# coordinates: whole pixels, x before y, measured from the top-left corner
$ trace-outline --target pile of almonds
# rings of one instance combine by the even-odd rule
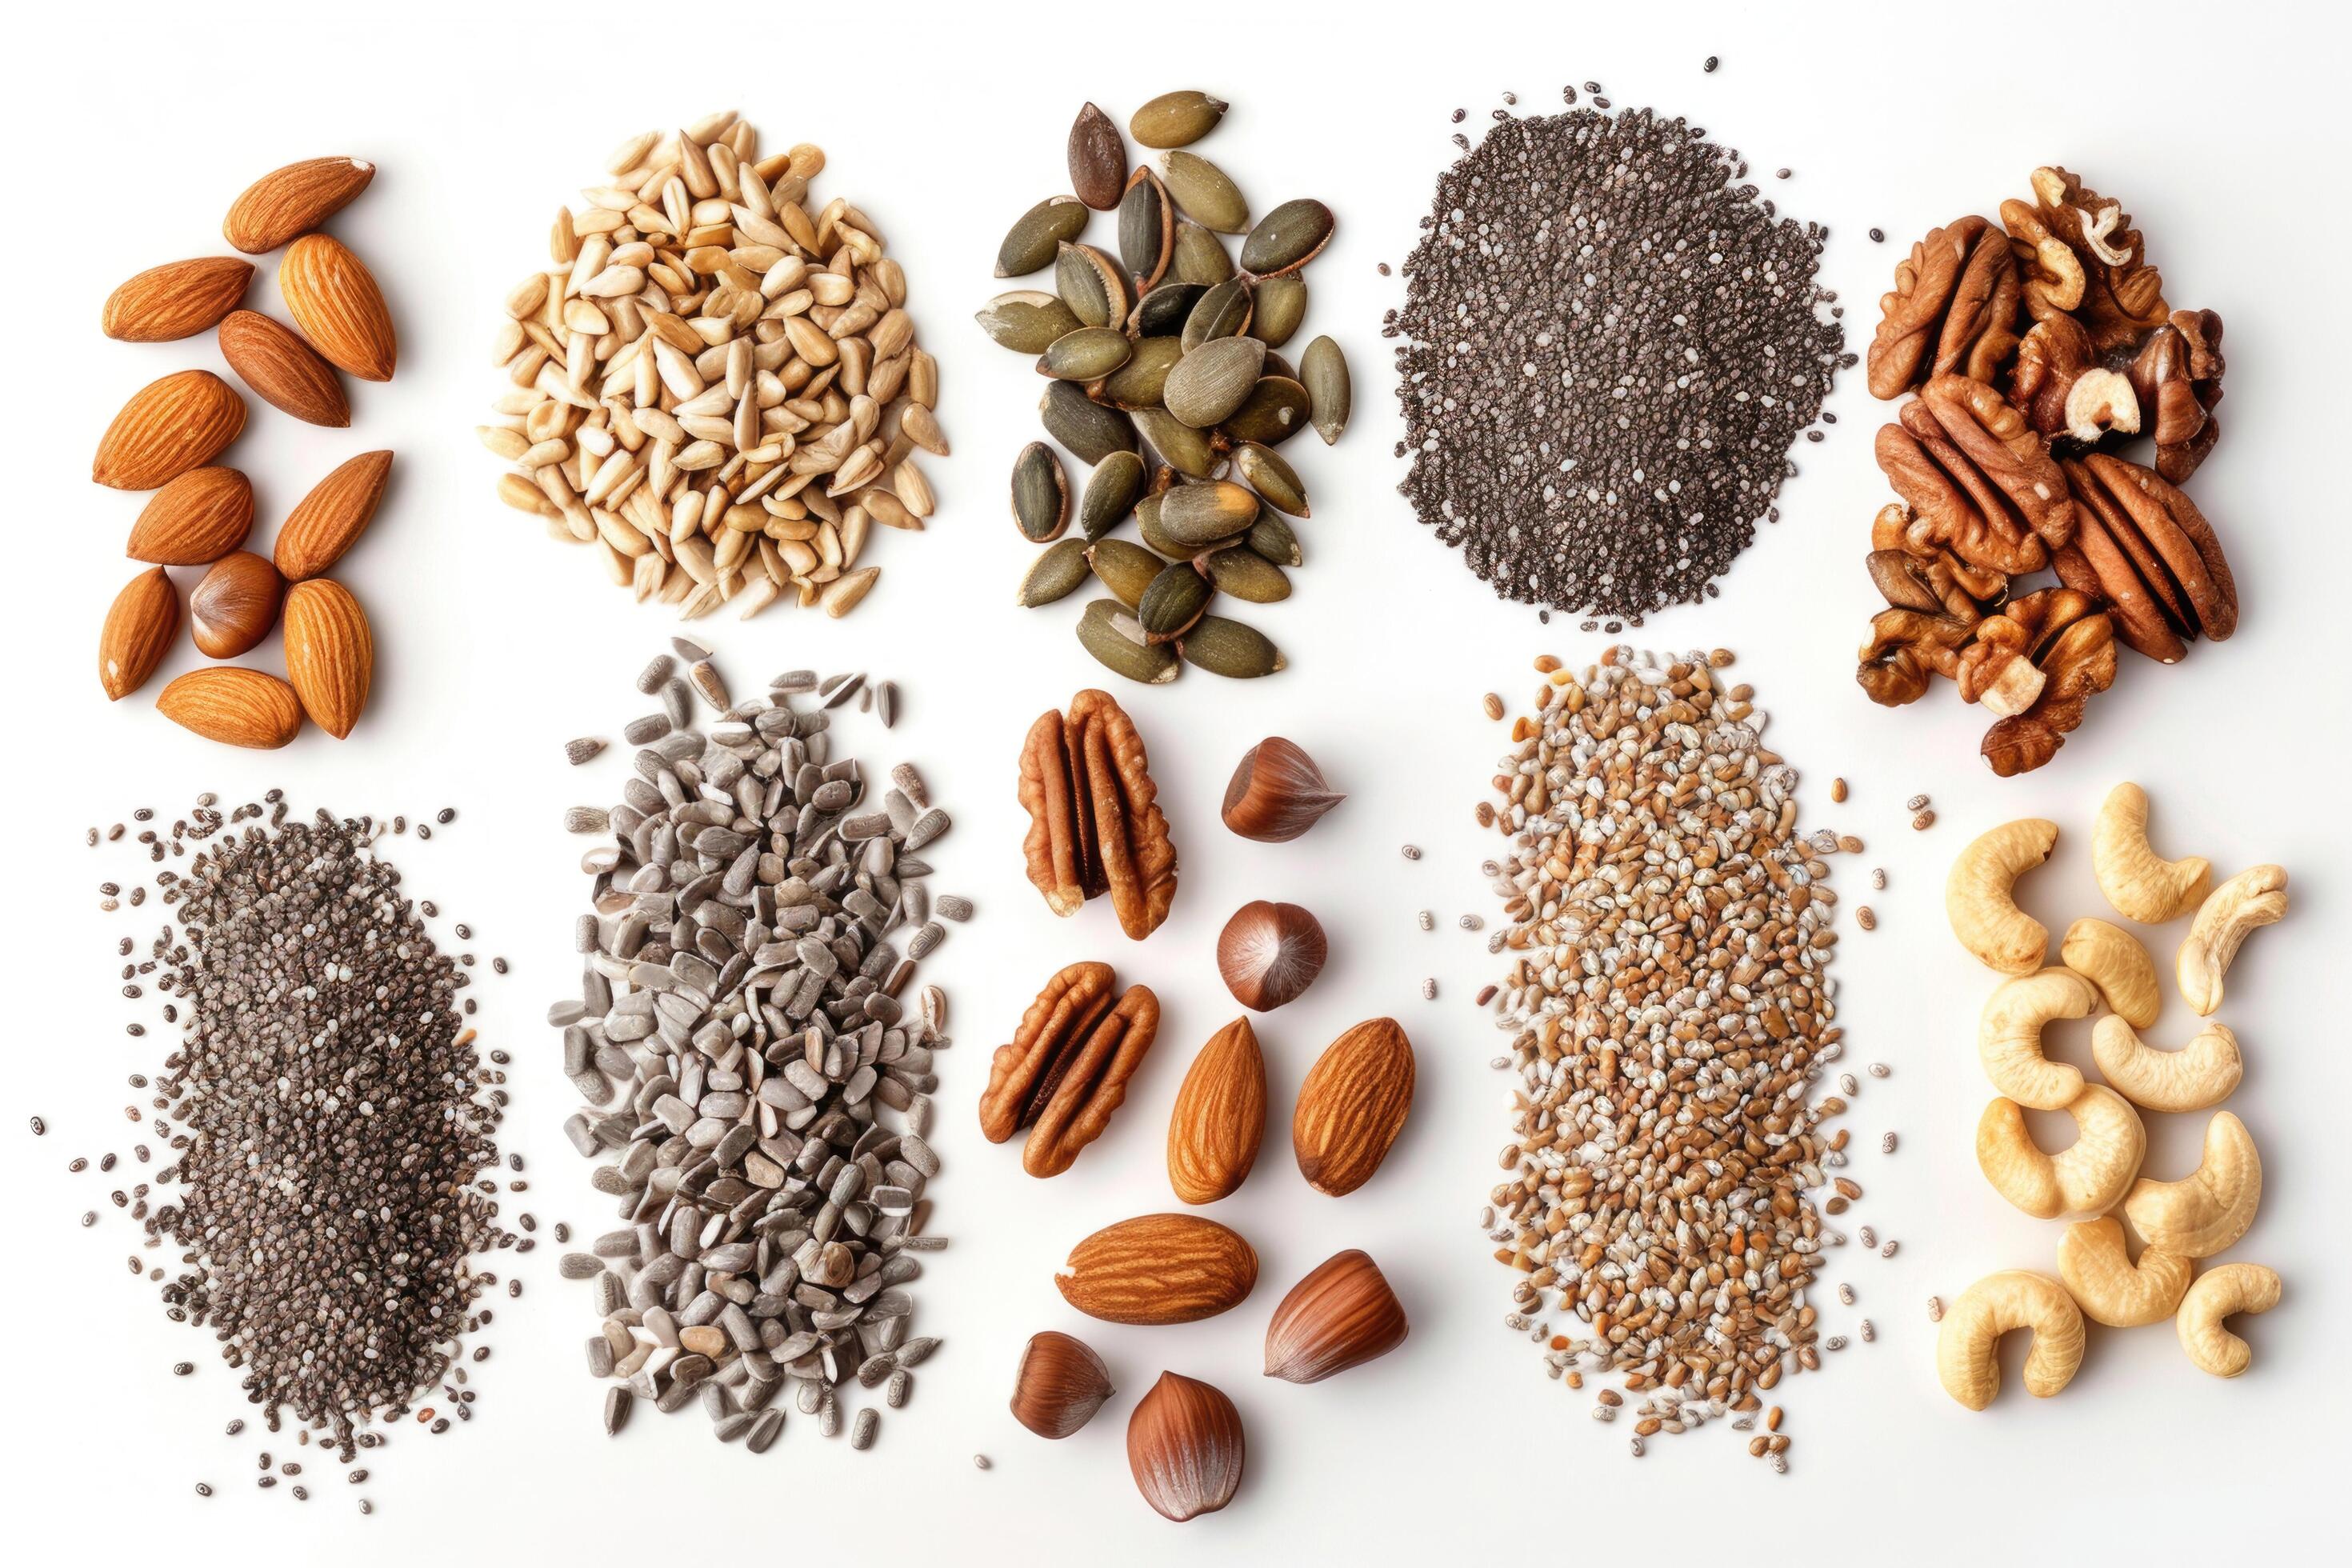
[[[839,197],[811,215],[804,204],[825,155],[809,143],[762,157],[752,125],[724,110],[673,132],[644,132],[617,147],[582,210],[560,209],[550,235],[551,268],[527,276],[509,296],[494,356],[511,384],[478,438],[515,468],[498,485],[507,504],[545,519],[551,538],[591,546],[610,580],[694,620],[727,604],[747,619],[786,595],[838,618],[868,595],[881,568],[860,563],[872,525],[919,531],[935,507],[913,453],[949,451],[936,418],[938,364],[915,343],[903,268],[887,256],[874,220]]]
[[[371,686],[374,647],[367,617],[348,588],[325,576],[369,525],[383,492],[393,453],[376,450],[349,459],[323,479],[286,518],[269,557],[244,549],[255,520],[252,485],[239,470],[212,464],[245,429],[247,405],[235,388],[209,371],[190,368],[160,378],[131,396],[100,438],[91,478],[110,489],[155,492],[132,527],[126,553],[151,565],[117,595],[101,629],[100,679],[110,701],[141,689],[173,649],[183,617],[180,592],[166,567],[207,567],[188,598],[194,642],[207,658],[228,661],[252,652],[283,617],[287,679],[237,665],[199,668],[170,681],[157,704],[165,716],[208,739],[245,747],[275,748],[291,742],[307,716],[340,740],[356,725]],[[224,361],[247,388],[278,409],[314,426],[347,427],[352,413],[340,374],[388,382],[396,363],[396,338],[375,279],[347,247],[317,227],[368,186],[373,164],[332,156],[294,163],[264,176],[236,199],[222,227],[232,247],[255,256],[284,247],[276,279],[294,329],[242,305],[255,268],[236,257],[201,258],[161,265],[128,279],[107,299],[101,323],[108,337],[135,342],[178,341],[214,329]]]

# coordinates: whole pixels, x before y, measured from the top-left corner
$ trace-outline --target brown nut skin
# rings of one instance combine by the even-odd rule
[[[1010,1404],[1011,1413],[1021,1425],[1042,1437],[1057,1440],[1082,1429],[1115,1391],[1100,1356],[1083,1342],[1066,1333],[1049,1331],[1034,1335],[1024,1348]]]
[[[2210,524],[2185,493],[2150,468],[2095,451],[2081,466],[2122,514],[2168,574],[2195,616],[2194,629],[2214,641],[2224,640],[2234,632],[2239,612],[2234,579]]]
[[[1989,382],[2016,345],[2021,279],[2006,237],[1981,216],[1969,216],[1929,232],[1897,267],[1894,289],[1881,300],[1882,319],[1867,354],[1867,378],[1871,394],[1884,400],[1895,400],[1932,374],[1957,374]]]
[[[1402,1343],[1410,1331],[1405,1312],[1374,1260],[1360,1249],[1351,1249],[1335,1255],[1308,1273],[1284,1297],[1268,1326],[1265,1350],[1265,1374],[1297,1384],[1317,1383],[1388,1353]]]
[[[1247,1179],[1261,1148],[1267,1106],[1267,1089],[1263,1054],[1249,1019],[1238,1016],[1213,1035],[1196,1056],[1179,1091],[1169,1122],[1167,1163],[1171,1187],[1181,1202],[1205,1205],[1231,1195]]]
[[[1298,997],[1317,979],[1328,953],[1326,934],[1314,915],[1299,905],[1255,900],[1235,911],[1220,934],[1217,961],[1223,980],[1235,999],[1253,1011],[1268,1012],[1284,1005]]]
[[[1301,836],[1347,796],[1331,789],[1311,757],[1292,741],[1277,736],[1266,738],[1244,754],[1228,784],[1221,809],[1222,821],[1236,835],[1259,842],[1288,842]]]
[[[1404,1125],[1413,1097],[1416,1068],[1411,1043],[1394,1019],[1378,1018],[1356,1025],[1332,1042],[1311,1067],[1299,1089],[1293,1123],[1294,1153],[1302,1175],[1314,1189],[1335,1197],[1352,1192],[1372,1178]]]
[[[996,1050],[979,1110],[984,1136],[1003,1142],[1024,1127],[1031,1129],[1024,1152],[1024,1167],[1032,1176],[1049,1177],[1067,1170],[1086,1146],[1100,1135],[1125,1098],[1127,1082],[1154,1043],[1159,1019],[1158,999],[1146,986],[1133,986],[1113,1005],[1114,974],[1108,965],[1081,962],[1055,974],[1027,1011],[1013,1041]]]
[[[1164,1518],[1180,1523],[1226,1507],[1240,1487],[1245,1462],[1245,1446],[1239,1413],[1229,1397],[1209,1384],[1165,1372],[1131,1415],[1126,1440],[1131,1472],[1146,1501]]]
[[[2157,472],[2173,484],[2184,484],[2218,440],[2220,426],[2211,411],[2222,396],[2221,380],[2225,367],[2220,346],[2223,330],[2221,316],[2210,310],[2174,310],[2166,325],[2149,335],[2126,372],[2157,444]]]
[[[268,559],[250,552],[237,550],[214,563],[190,594],[190,612],[194,641],[201,652],[214,659],[234,659],[259,645],[276,623],[285,595],[286,583]]]
[[[1108,693],[1091,689],[1078,692],[1066,715],[1048,712],[1033,723],[1020,755],[1018,797],[1032,819],[1023,849],[1029,878],[1056,914],[1068,916],[1097,894],[1108,893],[1124,932],[1140,942],[1165,921],[1177,883],[1176,854],[1157,796],[1144,744],[1126,713]]]

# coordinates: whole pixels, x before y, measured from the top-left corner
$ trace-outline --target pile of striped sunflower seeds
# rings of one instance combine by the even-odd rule
[[[605,1428],[617,1433],[638,1397],[671,1412],[699,1400],[720,1437],[764,1452],[782,1429],[784,1384],[829,1436],[842,1428],[841,1395],[851,1377],[899,1406],[911,1392],[911,1370],[939,1342],[908,1336],[919,1253],[945,1244],[923,1233],[938,1159],[923,1137],[931,1119],[932,1053],[947,1046],[945,994],[928,984],[908,1004],[917,962],[944,938],[939,917],[968,919],[966,900],[929,898],[919,852],[950,827],[911,765],[900,764],[877,806],[857,760],[829,758],[832,712],[865,689],[863,677],[788,673],[761,699],[732,703],[706,650],[679,638],[688,683],[717,717],[706,732],[668,723],[638,752],[620,805],[568,812],[572,830],[608,836],[583,857],[594,907],[579,920],[583,994],[550,1009],[564,1037],[564,1067],[586,1105],[565,1126],[581,1154],[603,1160],[593,1184],[616,1199],[623,1225],[562,1261],[566,1277],[593,1280],[603,1326],[586,1347],[592,1373],[622,1380],[606,1393]],[[638,680],[647,693],[673,692],[680,680],[664,655]],[[871,1445],[880,1415],[870,1405],[856,1413],[853,1444]],[[791,697],[814,691],[820,706],[795,710]]]

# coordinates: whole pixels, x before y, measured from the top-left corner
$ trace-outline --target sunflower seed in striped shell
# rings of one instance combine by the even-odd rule
[[[1206,342],[1245,334],[1252,324],[1255,304],[1250,285],[1237,277],[1206,289],[1189,314],[1180,334],[1181,346],[1188,355]]]
[[[1039,554],[1022,581],[1016,601],[1022,607],[1036,607],[1055,602],[1073,592],[1087,577],[1089,567],[1087,541],[1076,536],[1062,539]]]
[[[1233,258],[1222,239],[1197,223],[1179,218],[1170,272],[1179,283],[1210,287],[1232,278],[1235,270]]]
[[[1087,562],[1094,575],[1129,609],[1137,608],[1147,587],[1166,564],[1161,556],[1120,538],[1105,538],[1087,549]]]
[[[1074,195],[1054,195],[1029,209],[1013,222],[1000,246],[994,273],[999,279],[1024,276],[1039,271],[1055,262],[1058,247],[1084,232],[1090,210]]]
[[[1202,91],[1186,89],[1161,94],[1146,102],[1130,116],[1129,129],[1138,142],[1153,150],[1181,148],[1200,140],[1216,128],[1230,104]]]
[[[1312,516],[1300,479],[1290,464],[1265,445],[1246,441],[1235,447],[1233,455],[1235,474],[1270,507],[1294,517],[1304,518]]]
[[[1058,295],[1039,290],[1018,290],[999,295],[974,316],[990,339],[1003,347],[1025,353],[1042,353],[1057,339],[1079,329],[1083,324]]]
[[[1084,463],[1098,464],[1115,451],[1134,450],[1137,441],[1135,428],[1126,413],[1095,404],[1076,384],[1055,380],[1048,386],[1039,405],[1040,418],[1047,434]]]
[[[1294,272],[1318,256],[1330,238],[1337,224],[1329,208],[1320,202],[1303,198],[1285,202],[1265,216],[1246,237],[1241,247],[1240,265],[1244,273],[1268,277]]]
[[[1122,331],[1105,327],[1086,327],[1064,335],[1048,347],[1038,363],[1042,374],[1060,379],[1090,383],[1109,376],[1132,356],[1132,343]]]
[[[1204,479],[1220,478],[1230,466],[1216,444],[1212,432],[1184,424],[1163,407],[1143,407],[1133,410],[1129,418],[1133,428],[1168,467],[1186,478]]]
[[[1328,446],[1336,443],[1348,424],[1351,410],[1351,384],[1343,353],[1330,337],[1322,335],[1310,343],[1300,361],[1300,379],[1311,402],[1313,426]]]
[[[1147,586],[1135,610],[1149,642],[1169,642],[1191,628],[1202,616],[1213,591],[1208,580],[1188,562],[1179,562],[1163,568]]]
[[[1255,313],[1249,331],[1273,350],[1278,349],[1293,336],[1304,320],[1309,301],[1305,280],[1294,273],[1258,279],[1253,291]]]
[[[1102,401],[1129,412],[1158,407],[1163,397],[1166,379],[1184,353],[1180,339],[1171,335],[1148,335],[1133,340],[1128,360],[1104,378],[1098,395]]]
[[[1186,425],[1201,429],[1216,426],[1240,410],[1255,388],[1266,351],[1265,343],[1244,336],[1213,339],[1189,350],[1170,373],[1164,389],[1164,405],[1171,416]]]
[[[1097,210],[1110,211],[1118,206],[1128,169],[1125,145],[1116,123],[1092,102],[1087,102],[1078,113],[1067,138],[1067,163],[1073,188],[1081,201]]]
[[[1268,637],[1244,624],[1223,617],[1203,615],[1176,646],[1183,660],[1213,673],[1240,679],[1261,677],[1285,668],[1286,661]]]
[[[1147,645],[1139,623],[1118,600],[1097,600],[1088,605],[1077,626],[1078,640],[1106,668],[1142,684],[1159,684],[1175,679],[1179,664],[1176,649],[1166,644]]]
[[[1176,487],[1160,498],[1158,521],[1169,538],[1188,548],[1206,545],[1229,538],[1246,530],[1259,514],[1260,498],[1244,486],[1226,480],[1213,480]]]
[[[1076,510],[1079,529],[1088,542],[1099,540],[1132,511],[1148,478],[1141,458],[1134,452],[1116,452],[1106,458],[1090,475]]]
[[[1160,281],[1172,258],[1175,222],[1171,200],[1156,172],[1139,165],[1129,177],[1118,208],[1118,241],[1121,261],[1137,283],[1139,293],[1147,294]]]
[[[1059,459],[1044,442],[1032,442],[1018,454],[1012,476],[1010,493],[1012,513],[1022,534],[1033,542],[1044,543],[1057,539],[1066,528],[1069,511],[1069,497],[1066,479]]]
[[[669,654],[660,654],[656,656],[641,671],[636,679],[636,689],[642,693],[649,695],[658,692],[675,670],[675,661]]]
[[[1291,591],[1288,578],[1282,569],[1244,544],[1216,550],[1208,556],[1207,565],[1212,581],[1218,591],[1251,603],[1276,603],[1286,598]]]
[[[1216,164],[1188,151],[1165,152],[1160,165],[1162,177],[1177,207],[1194,222],[1215,233],[1239,235],[1249,229],[1249,205],[1235,184]]]
[[[1262,509],[1243,541],[1250,551],[1276,566],[1296,567],[1303,564],[1303,553],[1288,521],[1271,509]]]
[[[1277,374],[1260,377],[1241,406],[1224,418],[1221,428],[1229,440],[1255,442],[1269,447],[1279,445],[1307,426],[1312,404],[1304,385],[1297,380]]]
[[[872,1447],[877,1435],[880,1417],[879,1412],[868,1405],[858,1412],[854,1423],[851,1442],[854,1449],[863,1451]]]
[[[578,766],[593,759],[606,747],[603,740],[592,737],[583,737],[568,742],[565,746],[566,760],[571,765]]]

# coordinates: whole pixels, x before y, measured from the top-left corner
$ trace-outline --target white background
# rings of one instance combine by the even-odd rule
[[[19,1561],[407,1561],[459,1542],[480,1554],[882,1552],[961,1562],[1622,1559],[1694,1549],[1974,1562],[1989,1548],[2185,1561],[2210,1545],[2305,1555],[2327,1536],[2345,1448],[2341,28],[2263,7],[2144,6],[2062,23],[2045,6],[1119,8],[417,5],[323,20],[304,8],[49,7],[13,25],[5,1506]],[[526,1152],[525,1203],[591,1235],[605,1211],[558,1125],[572,1106],[541,1016],[572,978],[577,849],[562,808],[614,798],[625,752],[574,774],[559,745],[646,706],[628,679],[672,628],[494,498],[472,428],[500,384],[485,346],[557,205],[626,133],[740,105],[772,145],[818,141],[907,268],[954,446],[927,536],[879,536],[877,590],[844,623],[782,610],[704,625],[740,690],[794,665],[861,668],[907,693],[898,729],[847,733],[876,762],[918,759],[959,828],[940,848],[942,888],[982,907],[926,966],[953,994],[936,1226],[956,1242],[918,1285],[918,1331],[947,1336],[867,1455],[795,1415],[761,1459],[643,1409],[621,1442],[581,1367],[586,1289],[555,1280],[551,1247],[496,1298],[478,1420],[436,1441],[411,1431],[374,1460],[372,1520],[332,1466],[305,1505],[253,1488],[252,1446],[219,1435],[245,1408],[205,1342],[127,1278],[133,1230],[67,1158],[126,1146],[123,1080],[165,1046],[125,1040],[112,939],[151,926],[95,911],[95,884],[142,868],[85,848],[82,829],[202,790],[235,802],[281,784],[306,807],[463,816],[433,844],[399,847],[419,895],[514,972],[484,985],[485,1044],[514,1051],[509,1146]],[[1499,1037],[1469,1002],[1497,966],[1454,918],[1492,910],[1472,822],[1503,728],[1477,713],[1542,651],[1581,660],[1603,641],[1493,600],[1393,494],[1396,423],[1379,318],[1402,288],[1374,272],[1402,259],[1453,129],[1597,76],[1621,104],[1654,104],[1705,123],[1761,171],[1786,212],[1823,222],[1858,352],[1902,243],[1964,212],[1992,212],[2038,163],[2064,162],[2135,215],[2176,302],[2229,321],[2226,435],[2194,489],[2236,567],[2244,629],[2168,671],[2128,657],[2086,724],[2045,770],[1992,779],[1950,691],[1897,713],[1871,706],[1850,675],[1874,606],[1860,560],[1883,487],[1867,452],[1883,412],[1857,370],[1833,400],[1839,420],[1717,603],[1658,617],[1655,646],[1731,646],[1805,775],[1809,820],[1869,839],[1875,934],[1848,931],[1838,969],[1853,1058],[1894,1064],[1851,1115],[1866,1221],[1904,1245],[1895,1258],[1839,1257],[1860,1304],[1819,1295],[1833,1332],[1868,1313],[1877,1342],[1786,1385],[1792,1473],[1776,1479],[1723,1426],[1627,1456],[1627,1428],[1587,1418],[1504,1331],[1509,1278],[1474,1224],[1507,1133]],[[1007,223],[1063,184],[1063,138],[1090,95],[1121,123],[1144,98],[1198,84],[1237,107],[1204,148],[1257,208],[1297,194],[1341,217],[1300,340],[1329,332],[1356,373],[1355,428],[1333,449],[1301,440],[1316,513],[1289,603],[1255,614],[1293,667],[1255,685],[1188,673],[1174,688],[1120,693],[1138,717],[1182,856],[1175,916],[1136,947],[1099,906],[1055,921],[1022,881],[1016,742],[1037,712],[1102,678],[1071,637],[1078,603],[1021,613],[1011,604],[1026,555],[1004,512],[1004,478],[1040,382],[970,325]],[[2064,826],[2024,896],[2052,928],[2104,910],[2086,863],[2086,828],[2107,786],[2133,777],[2157,801],[2157,842],[2224,871],[2274,858],[2294,872],[2294,913],[2243,954],[2223,1015],[2250,1062],[2231,1103],[2263,1154],[2257,1226],[2232,1255],[2274,1266],[2286,1298],[2236,1384],[2188,1366],[2168,1328],[2095,1332],[2082,1375],[2059,1399],[2028,1401],[2014,1384],[1982,1415],[1937,1389],[1925,1303],[1998,1267],[2051,1267],[2057,1230],[2009,1210],[1973,1168],[1971,1129],[1988,1094],[1971,1048],[1990,979],[1947,934],[1944,866],[1994,822],[2046,814]],[[390,386],[353,384],[354,428],[300,427],[259,404],[231,459],[257,479],[265,531],[321,471],[358,450],[399,451],[395,481],[343,576],[365,601],[381,650],[362,728],[272,755],[229,753],[179,732],[152,709],[163,679],[109,708],[90,669],[137,499],[89,486],[86,457],[127,394],[156,374],[215,364],[210,340],[141,347],[105,341],[98,308],[122,277],[220,248],[226,205],[281,162],[332,152],[376,161],[370,191],[333,224],[383,279],[402,335]],[[1302,1001],[1261,1026],[1274,1079],[1272,1127],[1256,1175],[1216,1213],[1257,1246],[1263,1273],[1243,1309],[1203,1325],[1119,1330],[1076,1318],[1052,1284],[1066,1247],[1099,1224],[1171,1205],[1161,1142],[1192,1052],[1234,1008],[1217,984],[1213,938],[1249,898],[1296,899],[1321,914],[1333,961]],[[987,1053],[1054,968],[1080,956],[1154,985],[1167,1006],[1161,1041],[1113,1131],[1045,1184],[975,1136]],[[1379,1178],[1336,1203],[1292,1169],[1283,1119],[1313,1053],[1358,1019],[1392,1014],[1422,1066],[1412,1123]],[[1163,1367],[1213,1380],[1241,1405],[1249,1475],[1225,1513],[1179,1530],[1158,1520],[1126,1473],[1123,1432]],[[1309,1267],[1347,1246],[1369,1248],[1413,1320],[1398,1354],[1306,1389],[1258,1375],[1274,1302]],[[1309,747],[1351,799],[1309,837],[1261,847],[1215,818],[1223,779],[1245,744],[1279,731]],[[1075,1329],[1100,1349],[1121,1396],[1079,1436],[1047,1445],[1004,1413],[1020,1342]],[[2198,1118],[2156,1119],[2148,1169],[2178,1176],[2194,1162]],[[1914,834],[1900,803],[1930,790],[1942,821]],[[2057,1053],[2087,1065],[2087,1027],[2055,1032]]]

